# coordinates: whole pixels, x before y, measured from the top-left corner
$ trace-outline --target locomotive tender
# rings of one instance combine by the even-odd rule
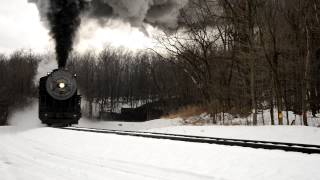
[[[76,80],[76,75],[73,75],[68,71],[64,69],[57,69],[52,72],[47,74],[49,75],[40,78],[39,87],[39,118],[43,124],[47,124],[49,126],[70,126],[73,124],[78,124],[78,122],[81,117],[81,97],[78,93],[77,85]]]

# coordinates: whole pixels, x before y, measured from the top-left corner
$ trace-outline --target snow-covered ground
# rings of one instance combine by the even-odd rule
[[[218,125],[252,125],[252,119],[253,119],[252,115],[247,116],[249,117],[244,117],[234,116],[228,113],[218,113],[215,118]],[[296,125],[298,126],[303,125],[303,120],[302,116],[294,114],[292,111],[288,111],[288,115],[287,112],[283,111],[283,124],[287,125]],[[213,118],[207,113],[203,113],[203,114],[191,117],[188,118],[183,121],[188,124],[204,124],[212,122]],[[271,125],[271,117],[270,110],[266,110],[259,112],[257,115],[257,125],[263,126],[264,125]],[[307,112],[308,121],[308,125],[311,126],[316,127],[320,127],[320,114],[316,114],[316,115],[317,116],[313,117],[311,112]],[[278,112],[276,109],[273,113],[275,126],[276,125],[278,125]]]
[[[162,119],[149,121],[143,122],[126,122],[106,121],[94,121],[85,119],[81,119],[79,122],[78,127],[100,128],[106,129],[125,130],[133,131],[137,131],[142,130],[140,131],[147,130],[157,128],[165,128],[174,127],[182,125],[180,117],[175,119]]]
[[[154,132],[170,133],[181,134],[193,135],[214,137],[229,138],[239,139],[260,140],[271,141],[286,142],[308,144],[315,144],[320,145],[320,128],[299,126],[177,126],[175,127],[159,128],[148,130]]]
[[[209,125],[205,126],[201,126],[183,125],[181,119],[177,118],[178,119],[161,119],[144,122],[137,123],[123,122],[103,122],[99,121],[95,122],[88,120],[82,119],[77,127],[103,128],[102,129],[128,130],[139,131],[145,131],[166,133],[175,134],[182,134],[202,136],[228,138],[241,139],[260,140],[271,141],[286,142],[308,144],[315,144],[320,145],[320,128],[313,127],[297,126],[229,126]]]
[[[0,180],[78,180],[87,179],[91,180],[146,179],[156,179],[177,180],[182,179],[239,180],[320,180],[320,173],[318,165],[320,164],[320,155],[314,155],[276,150],[269,150],[206,144],[202,144],[124,136],[115,135],[80,132],[49,128],[42,126],[37,118],[36,105],[14,114],[10,119],[11,126],[0,127]],[[79,126],[112,129],[136,130],[198,135],[220,137],[257,139],[279,141],[320,144],[320,129],[315,127],[289,126],[263,126],[255,127],[233,126],[186,126],[181,124],[181,119],[170,120],[163,119],[140,123],[110,122],[95,122],[81,119]]]
[[[43,127],[26,130],[18,130],[14,127],[0,127],[0,180],[65,180],[73,179],[77,180],[88,179],[100,180],[139,179],[166,179],[175,180],[180,179],[237,180],[241,179],[246,180],[284,179],[293,180],[316,180],[320,179],[320,172],[318,166],[320,162],[320,155],[312,155],[274,150],[270,151],[266,150],[216,145],[202,144],[132,137],[91,133],[77,132]]]

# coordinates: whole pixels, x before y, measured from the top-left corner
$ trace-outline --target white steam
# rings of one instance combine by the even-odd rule
[[[92,19],[100,21],[103,26],[109,19],[118,19],[125,22],[129,22],[132,26],[137,27],[142,27],[145,23],[158,26],[162,28],[176,28],[178,25],[178,19],[181,9],[187,5],[189,0],[77,0],[87,4],[87,7],[83,15],[84,18]],[[35,3],[38,8],[40,13],[41,19],[45,22],[47,18],[47,13],[49,10],[49,0],[27,0],[31,3]]]
[[[44,125],[41,124],[41,122],[38,117],[38,106],[37,99],[35,99],[32,105],[27,107],[23,109],[19,109],[15,112],[13,112],[11,116],[9,118],[9,125],[18,127],[22,130],[35,128],[39,127],[43,127]]]
[[[119,17],[119,18],[129,22],[134,26],[141,26],[144,22],[158,25],[169,28],[175,28],[177,25],[177,21],[179,12],[188,2],[188,0],[92,0],[93,4],[93,10],[91,10],[91,15],[97,15],[96,17],[100,15],[101,18],[110,17]],[[99,5],[101,7],[94,7],[95,4],[94,1],[100,1]]]
[[[42,59],[38,66],[37,74],[35,78],[36,84],[38,84],[39,79],[42,77],[46,76],[48,72],[49,73],[53,71],[53,70],[58,68],[57,63],[56,63],[54,54],[47,52],[49,53],[42,56],[44,57],[40,59]]]

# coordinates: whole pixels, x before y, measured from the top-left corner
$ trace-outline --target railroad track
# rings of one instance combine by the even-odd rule
[[[215,144],[233,146],[248,147],[258,149],[281,150],[293,152],[298,152],[310,154],[320,154],[320,146],[318,145],[303,144],[291,143],[278,142],[266,141],[252,140],[236,139],[224,138],[208,137],[200,136],[186,135],[178,134],[156,133],[152,132],[132,131],[113,130],[107,129],[83,128],[85,127],[64,127],[59,129],[78,131],[89,132],[109,134],[113,134],[129,136],[160,139],[165,139],[179,141],[199,143]]]

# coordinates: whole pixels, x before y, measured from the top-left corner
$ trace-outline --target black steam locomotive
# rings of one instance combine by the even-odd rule
[[[78,124],[78,122],[81,117],[81,97],[78,93],[76,79],[76,75],[72,75],[69,71],[62,69],[57,69],[50,73],[44,77],[40,78],[39,87],[39,118],[43,124],[47,124],[49,126],[69,126],[73,124]]]

